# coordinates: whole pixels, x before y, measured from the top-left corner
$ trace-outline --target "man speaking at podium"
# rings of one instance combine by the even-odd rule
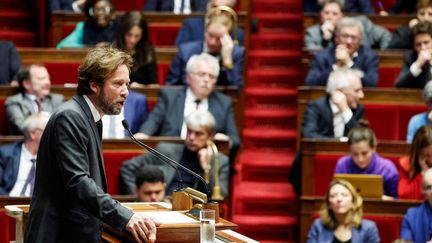
[[[101,242],[102,222],[106,223],[119,230],[129,230],[137,241],[154,242],[156,238],[156,223],[153,219],[143,216],[138,216],[115,200],[107,193],[107,185],[105,176],[101,137],[102,128],[101,117],[105,115],[112,115],[120,113],[128,94],[129,76],[129,71],[132,61],[131,57],[125,53],[112,48],[96,48],[89,51],[78,71],[78,82],[77,95],[61,106],[53,113],[42,136],[41,142],[37,158],[37,164],[35,184],[25,235],[25,242]]]

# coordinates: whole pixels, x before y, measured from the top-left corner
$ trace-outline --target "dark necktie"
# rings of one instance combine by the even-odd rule
[[[29,160],[32,162],[32,166],[31,167],[24,185],[22,190],[20,194],[21,195],[25,195],[25,191],[26,192],[28,187],[30,187],[30,195],[32,195],[33,191],[35,177],[36,163],[36,159],[32,158],[34,159]]]
[[[103,128],[102,120],[100,120],[96,122],[96,124],[98,131],[100,140],[102,140],[102,136]]]
[[[198,110],[199,105],[201,102],[201,100],[197,99],[194,101],[196,104],[195,110]]]
[[[185,0],[181,0],[180,10],[180,14],[182,14],[184,11]]]
[[[37,112],[41,112],[42,110],[42,100],[38,98],[36,98],[35,101],[37,105],[38,109]]]

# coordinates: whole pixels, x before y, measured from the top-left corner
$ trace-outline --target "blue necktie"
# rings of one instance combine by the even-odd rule
[[[29,160],[32,162],[32,165],[29,172],[23,188],[20,194],[21,195],[25,195],[26,190],[27,192],[27,187],[30,187],[30,195],[32,195],[34,186],[35,175],[36,165],[36,159],[32,158],[34,159]]]

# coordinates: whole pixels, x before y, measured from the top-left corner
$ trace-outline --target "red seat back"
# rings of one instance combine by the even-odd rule
[[[112,195],[116,195],[120,194],[120,169],[123,162],[141,154],[141,152],[133,151],[104,151],[103,153],[105,164],[105,171],[107,180],[108,188],[108,193]]]
[[[54,85],[62,85],[66,83],[77,83],[78,72],[78,68],[80,64],[79,62],[47,62],[49,63],[44,63],[44,64],[48,70],[49,73],[51,78],[51,83]]]
[[[314,165],[313,165],[315,173],[312,179],[313,181],[313,196],[322,196],[326,193],[328,186],[333,178],[335,168],[337,161],[341,156],[341,155],[318,154],[314,155]]]
[[[113,3],[115,7],[116,11],[129,11],[136,10],[141,11],[145,8],[144,7],[146,1],[144,0],[126,0],[128,1],[120,0],[113,0]]]
[[[400,67],[379,67],[379,80],[378,87],[394,87],[395,80],[396,80],[400,72]]]
[[[175,46],[175,40],[181,26],[181,23],[172,24],[164,23],[150,23],[149,26],[149,32],[151,40],[151,43],[155,46]]]

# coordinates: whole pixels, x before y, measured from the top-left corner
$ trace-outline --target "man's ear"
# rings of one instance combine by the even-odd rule
[[[90,80],[89,84],[90,88],[94,93],[98,94],[99,92],[100,87],[97,85],[97,83],[91,80]]]

